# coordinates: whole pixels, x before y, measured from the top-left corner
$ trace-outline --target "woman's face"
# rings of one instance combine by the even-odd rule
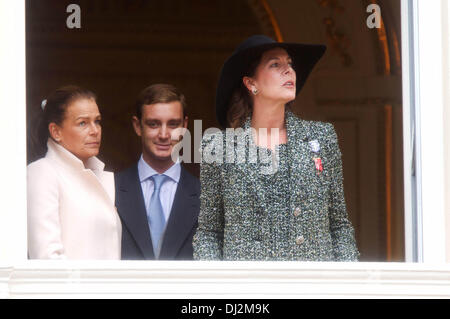
[[[66,108],[65,116],[63,121],[60,126],[54,123],[50,123],[49,128],[50,134],[55,141],[68,150],[84,162],[89,158],[98,154],[101,142],[101,124],[100,126],[101,116],[95,100],[91,99],[82,98],[74,101]]]
[[[274,48],[263,53],[261,60],[255,71],[253,78],[244,78],[244,83],[251,92],[255,89],[259,90],[254,97],[256,99],[263,99],[268,101],[287,103],[295,99],[296,95],[296,74],[292,66],[292,59],[284,49],[280,48]]]

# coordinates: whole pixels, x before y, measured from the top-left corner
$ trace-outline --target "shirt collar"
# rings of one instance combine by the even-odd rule
[[[142,154],[138,162],[138,170],[140,182],[142,182],[147,179],[151,177],[152,176],[160,174],[155,170],[143,159],[143,155]],[[173,180],[174,182],[178,183],[180,178],[181,172],[181,166],[179,161],[177,160],[171,167],[164,172],[162,174],[167,176]]]

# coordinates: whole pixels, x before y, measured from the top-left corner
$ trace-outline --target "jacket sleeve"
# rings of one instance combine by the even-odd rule
[[[202,161],[200,165],[200,181],[201,185],[200,202],[200,209],[198,221],[198,227],[193,239],[194,259],[201,260],[221,260],[223,256],[224,218],[222,178],[222,173],[221,175],[223,156],[222,157],[223,141],[220,134],[205,135],[202,141]],[[217,156],[210,156],[215,153]]]
[[[329,155],[331,172],[329,217],[330,217],[330,228],[333,247],[334,257],[335,261],[357,261],[359,257],[359,253],[356,244],[354,234],[354,230],[348,218],[345,201],[343,185],[343,173],[341,153],[336,133],[332,124],[327,124],[327,128],[329,135]]]
[[[66,259],[64,253],[64,249],[61,237],[61,229],[59,215],[59,196],[57,176],[53,169],[44,160],[40,160],[29,165],[27,169],[27,214],[28,220],[27,224],[28,230],[28,253],[30,259]]]

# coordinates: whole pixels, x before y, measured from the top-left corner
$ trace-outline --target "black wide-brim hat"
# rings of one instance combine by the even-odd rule
[[[261,35],[255,35],[248,38],[239,45],[232,54],[225,62],[221,70],[216,91],[216,116],[219,123],[222,127],[226,127],[227,121],[227,113],[231,96],[235,89],[241,85],[243,76],[249,65],[255,58],[257,54],[273,48],[282,48],[286,50],[290,56],[293,62],[293,67],[296,73],[296,93],[297,95],[305,83],[309,74],[315,65],[323,55],[326,49],[326,45],[313,44],[291,43],[277,42],[267,36]]]

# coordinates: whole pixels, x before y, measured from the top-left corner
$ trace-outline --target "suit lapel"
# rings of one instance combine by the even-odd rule
[[[196,223],[198,216],[199,204],[197,191],[195,187],[191,182],[191,178],[183,167],[181,170],[180,180],[176,192],[169,219],[165,230],[163,243],[161,248],[160,259],[174,259],[182,245],[188,237]]]
[[[232,166],[235,167],[240,171],[240,176],[246,179],[246,180],[251,187],[248,189],[253,192],[257,199],[254,204],[265,203],[265,193],[259,185],[260,175],[259,177],[260,171],[259,164],[256,163],[259,159],[258,147],[254,143],[252,130],[251,123],[251,118],[249,117],[243,126],[244,134],[244,140],[240,143],[244,143],[244,147],[240,148],[238,145],[239,136],[235,136],[234,144],[235,158],[234,156],[235,165]],[[237,151],[241,149],[246,151],[245,158],[243,163],[237,161]]]
[[[314,157],[322,157],[321,152],[314,152],[310,143],[317,138],[317,143],[319,143],[319,137],[317,137],[309,122],[300,119],[296,117],[292,113],[288,112],[287,119],[287,124],[289,144],[289,162],[291,163],[290,172],[291,203],[296,203],[298,199],[303,200],[312,197],[319,196],[319,193],[325,188],[324,181],[325,171],[318,175],[315,166]]]
[[[305,199],[304,185],[308,185],[308,174],[312,159],[310,155],[309,138],[309,129],[306,124],[306,122],[297,118],[290,112],[286,112],[286,124],[287,128],[290,170],[291,203],[295,203],[295,198],[300,197],[301,199]]]
[[[146,259],[153,259],[154,257],[147,217],[144,199],[138,173],[137,165],[134,165],[127,174],[124,175],[117,194],[117,206],[119,214],[123,222],[124,222],[134,238],[143,254]]]

